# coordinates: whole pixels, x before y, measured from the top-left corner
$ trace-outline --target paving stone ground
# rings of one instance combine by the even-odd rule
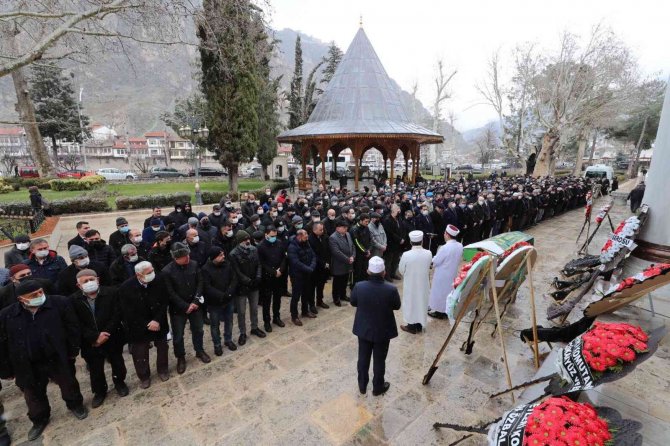
[[[317,319],[305,320],[303,327],[278,328],[265,339],[252,338],[235,352],[226,351],[222,357],[214,357],[210,334],[205,334],[205,347],[214,360],[206,366],[195,359],[187,332],[188,369],[184,375],[176,375],[176,361],[170,351],[170,380],[164,383],[156,379],[149,389],[141,390],[127,353],[129,396],[120,399],[112,390],[102,407],[91,410],[89,417],[81,422],[70,415],[53,384],[49,391],[53,420],[37,444],[52,445],[376,445],[449,444],[462,436],[452,431],[432,429],[434,421],[470,424],[495,419],[514,404],[509,396],[489,400],[489,394],[505,387],[504,370],[498,341],[490,336],[493,324],[487,323],[477,334],[473,354],[465,355],[458,349],[467,336],[467,325],[463,324],[443,357],[438,370],[428,387],[420,383],[451,326],[449,321],[430,320],[424,334],[412,336],[403,332],[391,343],[386,376],[392,387],[385,396],[359,395],[356,379],[357,340],[351,333],[354,307],[333,307],[320,311]],[[655,356],[623,379],[600,387],[582,397],[618,409],[624,416],[643,422],[644,445],[667,445],[670,434],[670,349],[667,336]],[[539,322],[548,327],[544,312],[549,301],[541,295],[549,291],[549,283],[566,261],[574,257],[575,239],[584,215],[578,209],[530,229],[539,252],[535,278]],[[502,322],[513,381],[518,384],[536,375],[531,350],[518,340],[519,330],[530,326],[527,282],[522,286],[516,303],[510,308]],[[21,394],[12,383],[3,382],[2,395],[9,419],[9,427],[17,444],[24,443],[30,426]],[[655,292],[657,316],[652,318],[646,299],[608,319],[638,321],[644,326],[664,324],[670,314],[670,291]],[[88,216],[89,222],[106,236],[113,230],[113,215]],[[92,397],[84,362],[79,358],[77,374],[88,406]],[[78,217],[62,218],[59,251],[65,252],[64,246]],[[617,205],[612,212],[615,223],[628,214],[624,205]],[[608,232],[603,227],[591,246],[597,252]],[[464,440],[463,445],[487,444],[483,435]],[[128,214],[130,224],[141,224],[145,213]],[[287,314],[289,298],[283,298],[283,315]],[[569,319],[577,320],[581,312],[577,309]],[[517,393],[517,403],[529,398]],[[331,296],[329,283],[325,295]],[[402,323],[400,311],[395,318]]]

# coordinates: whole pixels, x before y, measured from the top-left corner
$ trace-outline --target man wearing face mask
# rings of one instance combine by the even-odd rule
[[[18,301],[0,312],[0,379],[15,379],[16,386],[22,390],[28,409],[28,416],[33,424],[28,434],[28,440],[32,441],[38,438],[49,423],[51,411],[47,394],[47,386],[50,380],[59,386],[62,397],[70,411],[79,419],[88,417],[88,411],[83,404],[83,398],[71,363],[79,353],[81,336],[79,324],[70,301],[63,296],[51,295],[47,296],[37,281],[27,280],[17,286]]]
[[[161,381],[169,380],[168,365],[168,346],[166,338],[169,329],[167,318],[167,293],[163,280],[156,280],[156,274],[151,262],[139,262],[135,267],[135,276],[130,278],[117,289],[117,296],[121,310],[123,325],[133,360],[134,367],[142,389],[147,389],[151,384],[151,372],[149,360],[149,350],[152,344],[156,349],[156,368]]]
[[[229,255],[235,245],[235,233],[232,222],[228,220],[223,223],[219,229],[219,231],[213,240],[213,246],[216,246],[222,249],[226,255]]]
[[[67,267],[65,260],[54,251],[49,249],[49,245],[46,240],[40,238],[32,241],[30,245],[30,256],[24,263],[30,267],[33,277],[46,279],[55,284],[58,278],[58,274]]]
[[[50,295],[52,288],[52,283],[45,279],[33,278],[31,276],[32,274],[30,268],[24,264],[18,264],[9,269],[10,278],[10,282],[0,289],[0,310],[16,302],[17,302],[18,296],[16,293],[16,289],[19,285],[21,283],[27,280],[32,280],[37,281],[41,288]]]
[[[307,291],[312,284],[312,275],[316,266],[316,257],[308,242],[308,233],[303,229],[299,229],[295,237],[289,243],[287,255],[289,264],[289,272],[291,279],[292,289],[292,293],[290,306],[292,321],[296,326],[302,326],[298,311],[298,302],[301,301],[302,315],[309,318],[315,318],[317,315],[311,312],[307,300]]]
[[[30,238],[26,235],[19,235],[14,238],[15,246],[10,250],[9,250],[4,253],[4,257],[5,267],[9,269],[13,266],[19,264],[24,263],[24,261],[28,259],[29,255]]]
[[[172,211],[168,216],[169,222],[174,224],[178,228],[187,223],[189,217],[186,214],[184,210],[184,204],[181,202],[176,202],[174,207],[174,211]]]
[[[121,249],[122,255],[114,261],[110,267],[110,277],[112,286],[118,286],[134,275],[134,268],[138,263],[147,260],[141,257],[137,254],[137,250],[135,246],[131,244],[126,244]]]
[[[218,227],[212,225],[208,217],[201,213],[202,216],[198,225],[196,229],[198,230],[199,234],[202,232],[204,237],[201,236],[202,241],[205,242],[207,249],[211,248],[212,241],[216,235],[218,231]]]
[[[291,219],[290,228],[287,235],[287,236],[289,240],[293,238],[297,233],[297,231],[301,230],[303,227],[303,220],[301,216],[296,215]]]
[[[149,254],[148,259],[151,263],[156,271],[160,272],[173,260],[170,252],[171,238],[170,234],[165,231],[160,231],[156,234],[156,238],[153,246]]]
[[[372,256],[377,256],[382,258],[387,248],[387,236],[384,228],[381,222],[381,214],[374,212],[371,215],[371,220],[368,226],[371,237],[370,251]],[[390,276],[386,275],[386,279],[391,280]]]
[[[90,259],[100,262],[109,268],[116,259],[117,257],[111,247],[103,240],[101,238],[99,231],[92,229],[87,231],[86,235],[88,246],[86,247]]]
[[[420,213],[414,219],[417,232],[418,231],[422,231],[424,237],[423,248],[428,249],[430,244],[432,246],[430,234],[434,234],[435,229],[430,215],[429,209],[427,204],[420,205]]]
[[[286,246],[277,237],[277,231],[274,226],[270,226],[265,229],[265,238],[263,242],[258,245],[258,252],[259,260],[262,270],[262,275],[259,293],[259,297],[262,308],[264,324],[264,328],[267,333],[272,332],[272,323],[280,327],[284,327],[285,325],[280,316],[281,301],[283,286],[282,277],[286,275],[287,269]]]
[[[137,229],[131,229],[129,232],[129,237],[130,243],[136,247],[138,255],[142,258],[146,259],[148,256],[149,247],[144,240],[141,231]]]
[[[331,208],[327,210],[327,218],[323,221],[326,237],[330,237],[334,233],[336,229],[335,221],[336,217],[336,213],[335,209]]]
[[[241,208],[243,214],[248,220],[252,215],[256,215],[258,205],[256,202],[254,194],[248,194],[247,200],[243,204]]]
[[[257,249],[251,245],[250,236],[247,232],[241,230],[236,235],[237,245],[230,254],[231,263],[235,272],[238,283],[237,294],[235,298],[236,306],[238,314],[238,325],[240,334],[238,341],[239,345],[244,345],[247,339],[246,326],[246,316],[247,300],[249,306],[251,326],[251,333],[261,338],[266,337],[266,333],[258,328],[258,311],[259,289],[262,276],[262,270]]]
[[[250,225],[244,229],[248,234],[252,234],[257,231],[259,231],[264,232],[265,228],[261,225],[260,219],[260,215],[256,214],[255,214],[250,217]]]
[[[189,322],[193,347],[196,353],[196,357],[204,363],[209,363],[211,359],[204,350],[203,342],[204,328],[204,315],[201,307],[204,303],[202,274],[196,261],[191,260],[189,246],[183,243],[177,242],[172,245],[171,252],[174,261],[162,270],[161,276],[164,278],[167,291],[170,313],[170,324],[172,329],[174,353],[177,359],[177,372],[182,375],[186,369],[184,338],[186,322]]]
[[[108,390],[104,367],[106,361],[110,363],[112,370],[112,378],[118,395],[124,397],[128,395],[129,390],[125,382],[127,372],[122,353],[125,342],[125,336],[122,330],[121,319],[121,312],[118,302],[118,298],[114,290],[101,286],[96,271],[89,269],[84,269],[78,272],[76,279],[79,292],[72,295],[73,306],[81,328],[81,353],[88,366],[92,391],[94,395],[91,407],[96,408],[103,404]]]
[[[309,235],[309,243],[316,256],[317,264],[313,276],[313,285],[308,291],[307,299],[310,304],[311,313],[318,314],[317,306],[324,309],[330,308],[327,304],[323,302],[323,293],[325,284],[330,274],[330,254],[329,241],[328,237],[325,233],[324,224],[320,222],[313,224],[311,233]]]
[[[218,230],[223,223],[225,221],[226,217],[223,213],[219,204],[214,204],[212,212],[208,216],[209,221],[212,226]]]
[[[224,323],[224,345],[233,352],[237,347],[232,340],[234,304],[234,296],[237,285],[236,277],[229,262],[227,262],[224,251],[216,246],[212,246],[207,254],[209,258],[202,270],[204,288],[203,293],[211,317],[210,330],[216,356],[223,356],[220,329],[220,322]]]
[[[396,280],[401,278],[397,275],[397,271],[401,255],[404,247],[407,243],[402,228],[400,218],[400,207],[396,204],[392,204],[390,213],[384,218],[382,222],[387,239],[387,248],[384,252],[385,270],[389,278]]]
[[[154,244],[156,234],[161,230],[165,230],[165,226],[162,223],[161,219],[156,218],[150,220],[148,227],[144,228],[141,234],[143,241],[149,249]]]
[[[109,245],[112,249],[117,257],[121,256],[121,247],[126,244],[131,243],[129,236],[130,228],[127,220],[123,217],[118,217],[116,220],[116,224],[117,230],[111,234],[108,239],[109,241]]]
[[[59,273],[57,284],[57,288],[61,295],[68,296],[78,291],[76,275],[84,269],[94,270],[100,279],[100,283],[105,286],[110,285],[111,281],[107,267],[101,263],[90,259],[87,251],[83,248],[77,245],[72,245],[68,251],[70,259],[72,263],[65,269]]]
[[[186,237],[185,241],[190,251],[190,256],[191,260],[195,262],[200,267],[206,263],[208,258],[207,253],[207,249],[206,245],[200,238],[196,229],[190,229],[186,231]]]

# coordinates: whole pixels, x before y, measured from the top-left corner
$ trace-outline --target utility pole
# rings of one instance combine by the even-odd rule
[[[85,135],[82,123],[81,113],[81,109],[80,105],[82,101],[82,95],[84,89],[82,85],[79,92],[79,99],[77,103],[78,116],[79,118],[81,144],[80,145],[80,152],[83,156],[84,166],[85,170],[88,170],[87,159],[86,155],[85,142]]]

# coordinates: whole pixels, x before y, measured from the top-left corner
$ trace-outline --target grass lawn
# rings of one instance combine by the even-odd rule
[[[194,200],[194,182],[170,183],[140,183],[126,182],[128,183],[106,184],[93,191],[54,191],[46,189],[41,190],[42,195],[48,200],[58,200],[78,197],[83,194],[90,193],[99,194],[103,193],[106,195],[111,208],[115,209],[115,198],[121,196],[133,196],[159,194],[170,194],[180,192],[191,192]],[[29,200],[27,188],[6,194],[0,195],[0,205],[4,203],[24,202]],[[223,181],[208,181],[200,183],[202,191],[221,192],[225,192],[229,190],[227,180]],[[262,187],[266,182],[256,179],[239,179],[239,191],[255,190]]]

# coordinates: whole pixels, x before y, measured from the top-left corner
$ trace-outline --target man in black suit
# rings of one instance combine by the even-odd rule
[[[84,221],[80,221],[76,223],[76,229],[78,233],[75,237],[69,240],[67,244],[68,249],[73,245],[77,245],[82,247],[86,249],[88,245],[86,239],[85,235],[87,231],[91,229],[89,223]]]
[[[373,396],[381,395],[389,389],[390,384],[384,381],[385,361],[389,348],[390,340],[398,336],[397,327],[393,311],[400,309],[401,305],[400,297],[397,288],[384,280],[385,269],[384,262],[380,257],[375,256],[370,259],[368,266],[368,280],[357,283],[352,291],[351,298],[351,305],[357,308],[352,332],[359,338],[358,373],[359,390],[362,394],[366,393],[369,376],[370,358],[374,357],[373,372]]]

